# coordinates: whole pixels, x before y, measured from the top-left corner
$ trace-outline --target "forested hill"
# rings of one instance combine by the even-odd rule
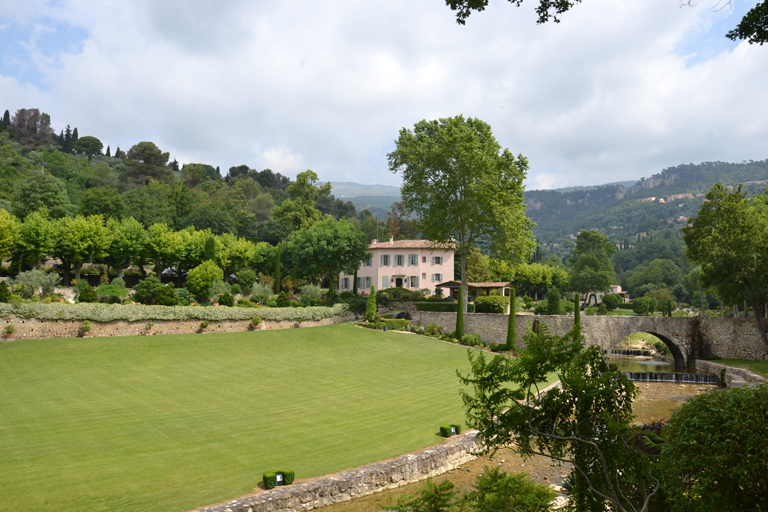
[[[702,201],[702,197],[697,195],[706,193],[716,182],[736,187],[741,183],[752,193],[764,191],[768,177],[768,159],[760,161],[751,161],[743,163],[707,162],[700,164],[686,164],[664,169],[661,173],[643,179],[628,187],[618,184],[611,184],[583,190],[532,190],[525,193],[528,216],[538,224],[534,231],[540,240],[546,242],[577,233],[583,229],[602,229],[623,236],[651,230],[656,226],[645,225],[651,219],[652,223],[676,221],[682,217],[694,217]],[[672,197],[682,194],[689,194],[693,197]],[[655,201],[641,201],[655,197]]]

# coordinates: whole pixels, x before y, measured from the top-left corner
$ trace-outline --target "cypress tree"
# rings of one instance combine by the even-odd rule
[[[581,309],[580,299],[579,292],[574,292],[574,302],[575,306],[574,311],[574,320],[573,335],[575,341],[580,341],[581,337],[580,309]]]
[[[72,140],[73,146],[76,141],[77,141],[79,137],[78,135],[78,131],[77,127],[75,127],[72,133]]]
[[[510,309],[509,316],[507,337],[505,349],[507,351],[511,350],[515,347],[516,337],[516,291],[513,287],[510,292]]]
[[[365,319],[369,322],[373,322],[375,317],[377,313],[376,300],[376,295],[375,286],[372,283],[370,293],[367,300]]]
[[[353,277],[353,292],[356,296],[358,294],[357,277],[357,270],[355,270]]]
[[[9,125],[10,127],[10,115],[9,110],[6,109],[3,116],[1,125],[0,130],[4,130],[8,128]]]
[[[274,292],[279,294],[281,289],[281,277],[280,273],[281,269],[281,260],[280,249],[278,245],[278,247],[274,276],[273,276],[275,280],[274,285]]]
[[[106,151],[106,157],[111,157],[110,147],[108,144]]]
[[[464,322],[463,299],[463,288],[464,287],[460,286],[458,292],[458,302],[456,322],[456,328],[453,337],[460,340],[463,336],[464,330]]]
[[[559,290],[557,288],[553,287],[548,290],[547,295],[548,315],[558,315],[560,312],[560,303],[561,299]]]
[[[115,158],[120,158],[123,156],[123,152],[120,149],[118,145],[115,152]]]

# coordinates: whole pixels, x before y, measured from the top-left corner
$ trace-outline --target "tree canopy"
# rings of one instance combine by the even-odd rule
[[[610,257],[616,250],[607,237],[594,230],[590,231],[583,231],[577,235],[576,246],[570,263],[571,271],[570,283],[573,290],[583,294],[591,292],[606,292],[615,277],[613,265]]]
[[[488,124],[478,119],[457,116],[431,121],[424,120],[417,123],[412,130],[402,129],[396,142],[396,149],[387,155],[390,170],[401,174],[403,179],[401,194],[406,207],[420,219],[420,229],[425,238],[440,246],[450,246],[456,244],[461,263],[462,300],[461,311],[466,313],[467,281],[467,264],[472,246],[484,247],[493,255],[506,260],[519,262],[526,261],[535,244],[531,233],[532,223],[526,218],[522,183],[528,168],[528,160],[520,154],[517,158],[507,149],[502,149],[494,137]]]

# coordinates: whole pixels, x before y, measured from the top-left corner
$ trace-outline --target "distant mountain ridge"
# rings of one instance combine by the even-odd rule
[[[350,182],[331,182],[332,189],[332,193],[338,198],[370,196],[395,197],[400,198],[400,187],[376,184],[372,185],[367,185]]]

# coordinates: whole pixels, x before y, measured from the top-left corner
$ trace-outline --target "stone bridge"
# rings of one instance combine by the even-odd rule
[[[705,359],[712,355],[727,359],[768,360],[768,353],[760,335],[755,319],[714,318],[688,318],[641,316],[582,316],[582,332],[586,344],[595,345],[609,352],[617,343],[630,334],[644,332],[655,335],[668,346],[678,366],[688,366],[698,359]],[[466,314],[465,319],[465,332],[479,334],[482,339],[496,343],[505,343],[509,316],[496,314]],[[536,321],[541,325],[546,325],[552,334],[563,335],[573,328],[573,315],[555,316],[517,315],[517,346],[524,346],[523,335]],[[411,312],[412,322],[425,327],[431,322],[448,330],[454,330],[456,313]]]

